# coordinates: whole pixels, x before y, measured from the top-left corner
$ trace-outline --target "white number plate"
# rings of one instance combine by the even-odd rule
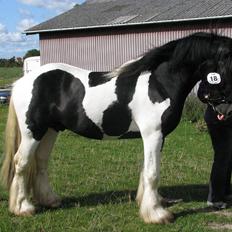
[[[219,73],[212,72],[207,75],[207,79],[208,83],[213,84],[217,84],[221,83],[221,77]]]

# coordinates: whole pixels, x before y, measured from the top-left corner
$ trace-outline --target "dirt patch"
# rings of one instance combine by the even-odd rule
[[[220,211],[216,211],[211,214],[215,214],[219,216],[230,217],[232,218],[232,211],[222,210]]]
[[[210,228],[217,231],[232,231],[232,224],[230,223],[209,223],[208,226]],[[221,210],[219,211],[215,211],[210,214],[212,214],[223,217],[232,218],[232,211],[225,210]]]
[[[229,223],[225,224],[213,223],[209,223],[208,226],[212,229],[219,231],[226,230],[232,230],[232,224],[227,224]]]

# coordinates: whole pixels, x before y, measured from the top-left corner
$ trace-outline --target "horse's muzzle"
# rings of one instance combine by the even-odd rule
[[[214,110],[217,114],[217,116],[218,120],[222,121],[226,120],[232,116],[232,103],[223,103],[216,105],[212,105],[212,106]]]

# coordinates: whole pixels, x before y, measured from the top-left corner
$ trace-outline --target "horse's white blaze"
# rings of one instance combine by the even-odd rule
[[[105,84],[100,85],[86,89],[86,93],[84,99],[82,103],[85,110],[86,115],[100,128],[102,129],[102,124],[103,114],[106,109],[114,102],[117,101],[117,96],[115,93],[116,84],[115,86],[116,78],[115,78],[110,81],[105,83]]]

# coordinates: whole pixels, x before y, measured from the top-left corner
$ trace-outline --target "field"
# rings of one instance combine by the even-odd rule
[[[18,78],[22,76],[23,72],[21,67],[16,67],[8,68],[0,67],[0,88],[4,87],[12,83],[13,82]]]
[[[36,215],[32,217],[18,217],[11,215],[8,211],[8,193],[0,187],[0,232],[9,232],[13,231],[22,232],[54,232],[63,231],[94,232],[144,232],[152,231],[161,232],[182,231],[186,232],[225,231],[232,228],[231,221],[232,213],[231,209],[215,212],[206,206],[209,174],[212,160],[212,153],[210,141],[207,133],[198,131],[195,125],[183,119],[179,126],[167,139],[163,150],[162,159],[160,193],[165,197],[179,199],[184,201],[168,206],[169,210],[175,214],[175,222],[167,225],[147,225],[138,217],[138,207],[135,201],[136,190],[143,158],[143,149],[141,140],[99,141],[85,139],[67,131],[60,134],[56,143],[49,166],[50,178],[54,189],[62,198],[62,207],[52,210],[39,207]],[[7,111],[7,106],[0,105],[0,154],[3,154],[3,137]]]

